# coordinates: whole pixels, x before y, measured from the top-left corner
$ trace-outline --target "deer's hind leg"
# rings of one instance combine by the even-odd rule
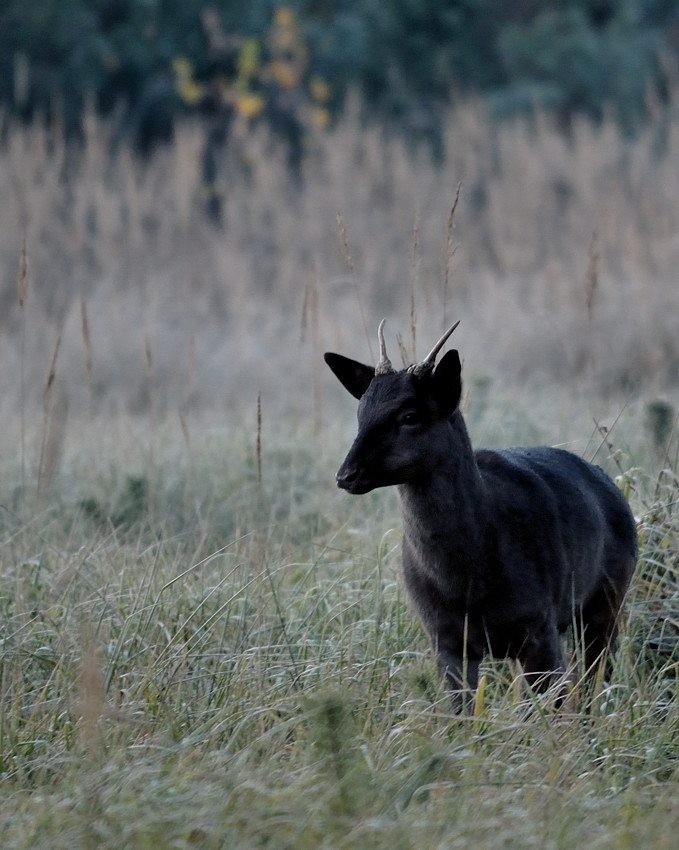
[[[625,593],[615,592],[613,588],[602,586],[583,607],[581,616],[576,623],[576,634],[579,645],[583,648],[585,668],[588,675],[595,675],[601,663],[606,661],[615,644],[618,632],[620,610]]]
[[[543,693],[555,685],[561,682],[562,686],[559,690],[555,704],[560,705],[568,694],[568,687],[565,680],[566,664],[560,637],[555,620],[547,620],[539,630],[532,633],[527,640],[518,657],[522,666],[525,680],[531,689],[537,693]]]

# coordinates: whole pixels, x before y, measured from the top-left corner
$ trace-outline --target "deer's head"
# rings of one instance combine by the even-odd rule
[[[408,483],[424,477],[438,464],[450,441],[444,437],[450,427],[450,417],[457,409],[461,393],[461,367],[458,351],[447,351],[437,366],[435,360],[440,350],[459,322],[454,324],[441,338],[424,360],[403,370],[394,370],[386,352],[383,330],[384,319],[378,329],[380,359],[374,368],[338,354],[326,352],[325,361],[346,389],[359,400],[358,417],[358,434],[345,460],[336,474],[338,486],[354,494],[362,494],[378,487]]]

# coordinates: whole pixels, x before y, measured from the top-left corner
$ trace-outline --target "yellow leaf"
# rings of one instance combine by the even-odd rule
[[[237,110],[239,114],[247,118],[253,118],[258,116],[264,108],[265,102],[264,98],[259,95],[250,93],[246,94],[238,94],[236,101]]]

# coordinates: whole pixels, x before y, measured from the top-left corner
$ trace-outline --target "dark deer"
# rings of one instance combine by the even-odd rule
[[[566,667],[560,636],[573,625],[587,671],[595,671],[615,640],[620,609],[636,563],[637,539],[634,517],[620,491],[601,469],[562,449],[540,447],[473,451],[459,404],[462,388],[459,352],[448,350],[436,367],[435,358],[458,323],[451,327],[422,362],[396,372],[387,357],[382,322],[378,332],[380,359],[375,369],[335,353],[324,354],[328,365],[346,389],[358,400],[358,434],[336,477],[339,488],[358,495],[382,486],[397,485],[404,524],[403,567],[407,589],[431,642],[433,651],[458,708],[465,704],[469,690],[477,688],[479,664],[485,655],[519,660],[529,687],[541,693],[565,679]]]

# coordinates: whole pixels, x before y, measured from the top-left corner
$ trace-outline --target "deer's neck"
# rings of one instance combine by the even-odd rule
[[[480,475],[467,431],[461,415],[458,411],[451,420],[446,445],[437,449],[438,462],[421,478],[398,487],[404,524],[405,540],[419,561],[433,569],[463,569],[479,560],[484,544],[488,511],[484,484]]]

